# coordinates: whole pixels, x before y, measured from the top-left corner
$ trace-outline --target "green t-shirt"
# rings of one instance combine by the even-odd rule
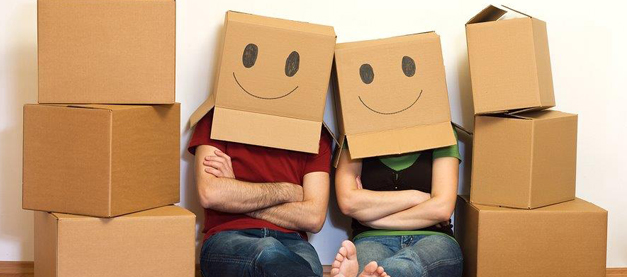
[[[415,152],[398,155],[385,156],[379,157],[379,158],[383,164],[396,171],[400,171],[409,167],[420,157],[421,151]],[[461,157],[457,143],[450,146],[439,148],[433,150],[433,160],[443,157],[454,157],[461,161]],[[457,134],[454,130],[455,136],[457,140]]]

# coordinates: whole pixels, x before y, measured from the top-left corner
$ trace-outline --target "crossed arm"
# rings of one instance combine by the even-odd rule
[[[196,183],[201,205],[206,208],[229,213],[238,213],[265,220],[285,228],[298,231],[317,232],[321,229],[326,217],[326,211],[329,193],[329,177],[327,172],[313,172],[305,175],[302,186],[286,182],[264,183],[254,183],[237,180],[234,176],[230,157],[213,146],[201,145],[196,148],[195,171]]]
[[[458,172],[458,159],[450,157],[438,158],[433,161],[432,184],[432,192],[429,194],[415,190],[393,191],[373,191],[361,188],[359,177],[361,170],[361,160],[351,160],[344,150],[341,156],[336,175],[336,190],[339,206],[343,213],[356,219],[365,225],[378,229],[409,230],[424,228],[448,221],[453,212],[457,194]]]

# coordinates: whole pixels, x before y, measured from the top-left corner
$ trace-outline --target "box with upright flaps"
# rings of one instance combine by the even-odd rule
[[[542,109],[555,106],[546,23],[538,19],[506,7],[488,6],[467,22],[466,27],[467,46],[475,114],[483,114],[504,112],[528,109]]]
[[[449,102],[439,35],[434,32],[416,34],[375,40],[344,43],[337,44],[335,52],[335,72],[336,104],[340,134],[339,140],[342,147],[347,143],[351,159],[404,153],[455,145],[456,140],[451,123]]]
[[[211,139],[228,141],[312,153],[317,153],[323,122],[323,115],[329,83],[336,37],[333,27],[307,23],[266,17],[229,11],[225,18],[225,33],[223,46],[213,90],[209,97],[190,118],[190,125],[194,126],[203,116],[213,109],[213,117]]]

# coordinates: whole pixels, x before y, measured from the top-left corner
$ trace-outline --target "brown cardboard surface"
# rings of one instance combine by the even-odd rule
[[[38,47],[39,103],[120,103],[167,104],[175,102],[175,0],[145,0],[141,1],[129,0],[102,1],[97,0],[38,0]]]
[[[489,6],[470,20],[466,26],[467,43],[475,114],[485,114],[529,108],[546,108],[555,106],[546,23],[542,21],[506,8],[501,9],[493,6]],[[502,17],[512,13],[517,13],[519,18],[502,19]]]
[[[179,202],[179,159],[180,105],[131,106],[81,105],[70,106],[41,104],[24,106],[23,209],[50,211],[105,217],[111,217]]]
[[[40,212],[35,212],[35,236],[51,239],[44,245],[35,244],[35,276],[67,277],[80,276],[165,276],[169,277],[180,276],[194,276],[195,268],[195,214],[177,206],[166,206],[151,210],[109,219]]]
[[[57,255],[58,221],[48,213],[42,212],[34,212],[34,224],[36,232],[34,232],[34,244],[35,248],[34,255],[34,260],[37,261],[34,265],[34,270],[37,274],[38,277],[56,277],[57,267]]]
[[[487,277],[497,277],[504,276],[513,277],[544,276],[548,277],[559,276],[605,276],[607,237],[607,211],[581,199],[575,200],[531,210],[523,210],[471,204],[466,197],[458,197],[455,219],[455,235],[462,248],[464,259],[464,277],[482,276]]]
[[[510,116],[476,116],[473,146],[473,159],[471,197],[472,203],[520,208],[535,208],[575,199],[576,171],[577,115],[550,110],[526,112]]]
[[[450,113],[443,61],[439,36],[434,32],[417,34],[376,40],[342,43],[336,46],[335,64],[336,78],[335,83],[337,95],[336,102],[339,116],[340,142],[345,143],[345,136],[349,145],[351,158],[360,158],[393,154],[398,154],[451,145],[456,143],[450,120]]]
[[[228,11],[225,18],[225,36],[215,88],[209,97],[190,118],[190,126],[195,125],[208,111],[216,107],[213,126],[229,126],[212,130],[211,138],[317,154],[324,109],[328,88],[335,43],[335,33],[333,27],[253,15]]]

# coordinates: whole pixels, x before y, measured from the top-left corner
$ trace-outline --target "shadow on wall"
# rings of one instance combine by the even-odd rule
[[[24,25],[21,27],[5,29],[11,33],[6,36],[16,41],[5,42],[6,51],[4,65],[0,65],[7,68],[2,77],[6,77],[1,98],[4,102],[1,115],[2,123],[0,133],[0,198],[0,245],[5,245],[5,249],[0,252],[0,260],[33,260],[33,212],[21,210],[22,158],[22,106],[26,103],[37,103],[37,52],[36,37],[31,37],[37,32],[23,29],[33,27],[29,25]],[[36,17],[36,6],[33,2],[16,8],[11,15],[10,22],[27,22]]]
[[[193,212],[196,216],[197,235],[196,238],[196,258],[198,262],[204,235],[202,231],[204,227],[204,210],[200,203],[195,182],[194,171],[195,157],[186,150],[194,130],[189,124],[189,118],[182,118],[185,123],[185,127],[181,137],[188,138],[184,140],[181,154],[182,164],[187,164],[185,170],[181,172],[181,192],[182,196],[181,199],[185,199],[187,209]],[[217,73],[224,37],[224,26],[220,25],[217,29],[217,37],[211,41],[215,42],[213,60],[213,66],[211,67],[210,74],[207,79],[210,83],[206,87],[212,88],[209,93],[213,93],[213,86],[217,81]],[[202,103],[193,103],[194,106],[193,111]]]
[[[467,54],[463,54],[458,56],[458,73],[457,80],[459,89],[458,94],[461,104],[462,126],[468,130],[474,133],[474,112],[469,64]],[[469,195],[470,192],[472,161],[472,136],[458,132],[458,135],[460,150],[462,157],[462,163],[458,193],[464,195]],[[459,35],[457,39],[459,44],[466,45],[466,37],[463,35]]]

